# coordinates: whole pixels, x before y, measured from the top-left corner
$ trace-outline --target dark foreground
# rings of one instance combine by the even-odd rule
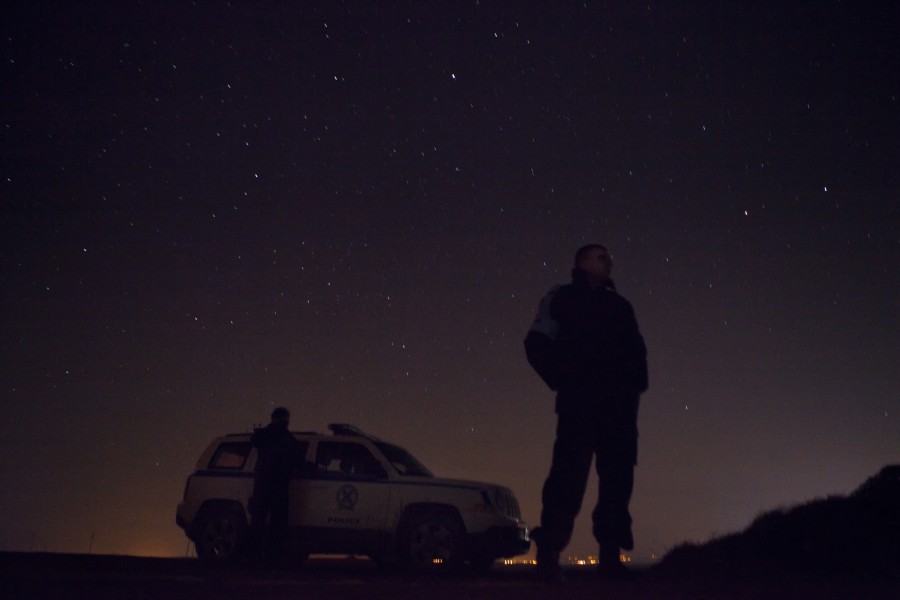
[[[529,568],[496,567],[485,575],[417,575],[385,574],[365,560],[311,560],[301,565],[288,565],[280,569],[266,569],[245,567],[209,568],[192,559],[173,559],[51,554],[0,553],[0,588],[5,599],[26,599],[84,598],[93,600],[157,598],[169,600],[288,599],[348,598],[373,599],[481,600],[562,598],[571,599],[654,599],[749,598],[783,599],[814,598],[820,600],[835,599],[900,598],[900,582],[780,580],[728,582],[715,577],[700,581],[694,573],[691,579],[661,578],[648,571],[639,572],[630,582],[600,582],[591,570],[569,570],[566,583],[550,585],[535,581]]]

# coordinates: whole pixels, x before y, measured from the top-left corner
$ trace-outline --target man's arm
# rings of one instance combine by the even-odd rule
[[[550,316],[550,305],[560,285],[550,290],[540,302],[537,313],[530,329],[524,341],[526,356],[529,363],[550,389],[555,391],[559,389],[561,372],[556,344],[556,339],[558,332],[558,323]]]
[[[529,330],[524,342],[527,360],[531,366],[552,391],[558,390],[560,382],[560,377],[557,358],[555,350],[555,342],[543,334]]]
[[[642,393],[648,389],[648,369],[646,357],[646,346],[640,331],[633,308],[627,303],[628,336],[625,350],[628,368],[628,375],[635,392]]]

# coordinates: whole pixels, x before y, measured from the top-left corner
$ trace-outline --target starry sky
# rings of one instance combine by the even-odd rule
[[[525,362],[522,341],[543,293],[568,279],[575,248],[596,241],[612,249],[617,288],[633,304],[649,351],[650,389],[642,398],[640,452],[633,503],[637,558],[657,556],[679,543],[743,529],[759,512],[853,489],[885,464],[900,462],[900,68],[900,8],[892,2],[518,3],[481,2],[43,2],[3,8],[0,137],[0,549],[184,556],[187,541],[173,520],[186,477],[211,438],[264,423],[277,404],[291,408],[295,430],[324,430],[329,422],[348,422],[408,448],[439,475],[502,482],[517,492],[526,521],[537,525],[554,432],[553,396]],[[589,490],[569,551],[591,553]]]

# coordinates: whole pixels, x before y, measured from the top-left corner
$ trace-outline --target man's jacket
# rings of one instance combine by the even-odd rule
[[[557,391],[556,410],[559,414],[608,415],[619,412],[626,418],[633,412],[636,419],[638,397],[648,386],[646,348],[630,303],[617,293],[611,280],[603,287],[593,289],[576,277],[572,284],[554,287],[541,301],[536,318],[525,339],[526,353],[529,363],[550,388]]]

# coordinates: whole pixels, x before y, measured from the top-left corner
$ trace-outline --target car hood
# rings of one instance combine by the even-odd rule
[[[501,490],[509,492],[511,490],[505,486],[494,483],[470,480],[436,477],[411,477],[407,476],[398,478],[405,483],[410,483],[430,486],[463,489],[470,489],[475,491],[490,490]]]

